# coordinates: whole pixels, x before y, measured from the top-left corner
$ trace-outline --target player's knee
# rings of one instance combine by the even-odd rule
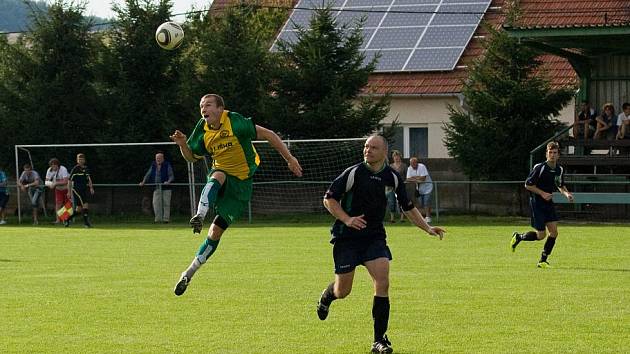
[[[376,282],[375,283],[375,292],[378,294],[386,294],[388,293],[389,285],[389,280],[387,279],[383,279],[385,280],[380,280]]]

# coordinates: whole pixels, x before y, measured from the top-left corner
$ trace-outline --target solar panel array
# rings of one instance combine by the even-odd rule
[[[300,0],[278,38],[293,44],[297,39],[297,28],[301,27],[307,29],[314,13],[311,9],[321,8],[325,4],[330,4],[338,27],[346,24],[351,28],[356,26],[363,16],[366,20],[363,24],[363,34],[364,42],[362,50],[365,54],[367,63],[380,52],[380,57],[375,70],[381,72],[404,71],[430,71],[453,70],[490,4],[490,0]],[[276,49],[275,43],[272,50]]]

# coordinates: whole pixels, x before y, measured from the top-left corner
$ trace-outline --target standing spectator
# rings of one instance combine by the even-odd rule
[[[630,103],[623,103],[622,108],[622,112],[618,116],[616,124],[617,126],[617,132],[616,139],[630,138]]]
[[[68,192],[68,182],[69,174],[65,166],[60,165],[60,161],[56,158],[52,158],[49,162],[49,168],[46,173],[46,177],[45,185],[54,191],[55,199],[55,211],[59,210],[66,200]],[[55,223],[60,223],[61,221],[57,215]]]
[[[374,293],[372,310],[374,341],[371,349],[371,353],[392,353],[391,343],[386,335],[390,313],[389,288],[389,272],[392,255],[386,241],[387,236],[383,224],[386,208],[385,187],[389,186],[395,189],[398,202],[408,218],[413,224],[430,235],[442,238],[445,230],[439,227],[433,227],[429,225],[408,198],[401,176],[384,163],[388,152],[385,137],[374,135],[367,139],[363,151],[364,161],[348,168],[332,182],[324,197],[323,203],[326,208],[336,219],[331,229],[335,278],[324,290],[317,305],[316,311],[320,320],[327,319],[332,301],[346,297],[351,293],[356,266],[364,265],[372,279]]]
[[[603,107],[601,115],[596,118],[597,124],[596,130],[594,135],[594,139],[598,139],[605,138],[605,133],[606,135],[615,122],[614,119],[615,119],[614,106],[610,103],[606,103]]]
[[[433,188],[433,184],[427,168],[424,164],[418,162],[418,158],[413,156],[410,160],[410,165],[407,171],[407,182],[412,182],[416,183],[417,198],[419,206],[427,223],[431,223],[431,195]]]
[[[388,205],[388,209],[390,213],[390,222],[395,224],[395,216],[396,212],[400,212],[400,222],[404,222],[404,214],[398,205],[396,201],[396,197],[394,189],[391,187],[386,187],[387,199]],[[399,150],[392,150],[392,162],[389,166],[394,170],[399,173],[400,176],[406,175],[407,166],[402,160],[402,156]]]
[[[0,166],[0,225],[3,225],[7,223],[5,219],[6,210],[6,206],[9,199],[9,194],[7,186],[8,186],[8,180],[6,175]]]
[[[584,100],[582,103],[581,108],[579,112],[576,116],[573,127],[573,136],[577,139],[583,137],[585,141],[589,138],[596,129],[596,114],[594,109],[590,105],[588,101]]]
[[[69,220],[64,221],[64,225],[68,227],[71,220],[75,217],[77,213],[82,212],[85,228],[91,228],[91,223],[89,219],[89,202],[94,192],[93,184],[89,170],[86,164],[86,158],[84,153],[78,153],[76,159],[77,163],[71,171],[68,181],[68,198],[72,198],[73,204],[75,211]]]
[[[163,152],[157,152],[155,156],[155,160],[151,165],[143,179],[139,184],[141,187],[148,183],[155,184],[155,188],[152,201],[154,213],[155,214],[154,221],[155,223],[161,222],[168,223],[170,220],[170,205],[172,192],[170,184],[174,181],[174,173],[171,165],[165,158]]]
[[[33,216],[33,225],[38,225],[38,215],[40,198],[42,193],[41,183],[41,179],[39,174],[33,169],[30,163],[26,163],[23,167],[23,171],[20,176],[18,180],[18,185],[23,192],[29,191],[28,193],[31,204]]]
[[[515,252],[516,248],[521,241],[537,241],[545,239],[547,229],[550,233],[544,245],[540,260],[537,264],[537,268],[549,268],[550,266],[547,260],[553,249],[558,235],[558,229],[557,224],[558,218],[553,200],[553,192],[559,191],[566,197],[569,202],[574,202],[574,197],[567,189],[564,180],[564,170],[558,163],[560,155],[558,143],[554,142],[547,143],[546,157],[546,161],[535,165],[531,171],[525,183],[525,188],[530,192],[531,226],[537,231],[529,231],[525,233],[514,232],[510,243],[512,252]]]

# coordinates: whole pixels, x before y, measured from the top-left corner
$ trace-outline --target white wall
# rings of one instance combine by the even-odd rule
[[[393,97],[391,101],[391,107],[388,116],[384,119],[384,123],[390,123],[397,117],[402,126],[405,130],[405,150],[408,151],[408,129],[411,127],[424,127],[428,128],[428,158],[449,158],[448,152],[442,141],[444,137],[443,123],[449,120],[447,105],[452,105],[459,108],[460,104],[459,98],[452,96],[444,96],[440,97]],[[573,124],[575,108],[574,100],[569,105],[562,110],[558,119],[569,124]]]

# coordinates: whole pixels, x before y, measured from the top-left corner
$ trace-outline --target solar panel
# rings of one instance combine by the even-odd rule
[[[491,0],[323,0],[332,7],[336,23],[339,28],[343,26],[353,29],[361,18],[366,18],[362,29],[364,42],[361,48],[365,55],[367,64],[379,52],[380,57],[376,67],[376,72],[450,70],[454,68],[475,31],[483,15],[490,5]],[[322,0],[300,0],[277,38],[294,44],[297,39],[297,27],[308,28],[314,9],[322,7]],[[273,43],[272,50],[277,50],[277,44]]]
[[[381,24],[382,27],[403,26],[427,26],[433,16],[432,12],[433,12],[437,9],[437,5],[424,5],[422,6],[408,6],[392,7],[390,11],[386,15],[384,20]]]

